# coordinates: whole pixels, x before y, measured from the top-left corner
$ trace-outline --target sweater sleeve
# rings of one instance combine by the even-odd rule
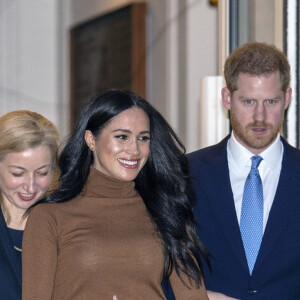
[[[173,271],[170,277],[170,281],[174,295],[176,300],[209,300],[203,281],[199,288],[193,285],[189,284],[189,282],[186,276],[182,275],[183,278],[187,286],[183,283],[177,274],[175,270],[173,267]]]
[[[22,300],[47,300],[52,298],[52,294],[54,283],[57,261],[57,240],[58,236],[57,231],[57,223],[53,213],[51,213],[49,209],[52,204],[40,204],[32,209],[28,218],[23,237],[22,252],[22,278],[23,282],[22,287]]]

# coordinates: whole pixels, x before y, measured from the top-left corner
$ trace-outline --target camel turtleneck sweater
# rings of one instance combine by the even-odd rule
[[[144,203],[134,187],[134,182],[122,182],[107,176],[92,167],[85,190],[77,197],[65,203],[55,204],[42,204],[35,207],[30,213],[25,230],[23,240],[23,300],[70,299],[74,300],[81,299],[93,300],[104,299],[112,300],[113,295],[118,295],[118,300],[151,299],[165,299],[161,284],[164,260],[162,241],[155,231],[155,227],[148,214]],[[171,277],[171,283],[176,299],[207,299],[205,287],[187,289],[174,272]]]

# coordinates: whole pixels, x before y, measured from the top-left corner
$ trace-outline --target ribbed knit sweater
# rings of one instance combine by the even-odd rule
[[[50,299],[59,300],[63,299],[82,300],[104,299],[112,300],[113,295],[118,295],[118,300],[151,299],[156,300],[165,298],[161,287],[164,259],[162,242],[141,198],[134,187],[134,182],[121,182],[105,175],[92,167],[85,190],[77,197],[65,203],[57,204],[40,204],[31,211],[25,228],[23,240],[23,300],[45,300]],[[208,299],[204,287],[188,289],[180,280],[174,271],[171,277],[171,284],[177,300],[198,299]]]

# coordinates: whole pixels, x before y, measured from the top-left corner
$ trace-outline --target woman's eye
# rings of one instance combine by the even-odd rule
[[[145,141],[149,141],[150,139],[150,137],[148,136],[142,136],[138,138],[140,139],[138,140]]]
[[[114,137],[117,137],[115,138],[122,140],[126,140],[128,137],[125,135],[119,135]]]
[[[46,172],[40,172],[36,174],[39,176],[46,176],[50,173],[48,171]]]

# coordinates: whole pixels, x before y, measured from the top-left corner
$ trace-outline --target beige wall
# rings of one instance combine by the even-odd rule
[[[0,114],[16,109],[30,109],[40,112],[57,124],[63,137],[69,133],[69,101],[70,97],[69,86],[70,82],[69,77],[69,31],[72,26],[132,2],[131,1],[111,0],[1,0],[0,8]],[[147,25],[147,99],[164,115],[186,144],[188,151],[198,149],[198,111],[200,92],[200,79],[205,76],[217,74],[217,7],[210,7],[208,0],[148,0]]]
[[[31,0],[18,0],[14,1],[6,0],[0,2],[0,113],[1,115],[9,111],[19,109],[27,109],[37,111],[45,115],[57,124],[59,120],[57,111],[61,111],[60,102],[58,98],[59,82],[57,74],[59,73],[59,67],[57,63],[57,55],[58,43],[57,34],[58,26],[57,22],[56,1],[44,0],[39,1]]]

